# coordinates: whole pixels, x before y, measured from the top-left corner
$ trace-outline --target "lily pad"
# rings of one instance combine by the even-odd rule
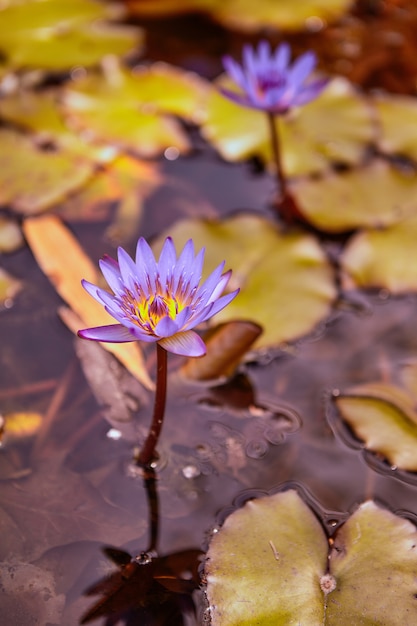
[[[383,160],[375,159],[369,165],[342,173],[331,172],[320,179],[305,179],[296,181],[291,185],[300,210],[310,223],[325,232],[342,232],[361,227],[379,227],[396,223],[415,210],[415,198],[417,194],[417,178],[413,175],[409,175],[391,166]]]
[[[381,508],[371,501],[363,503],[334,535],[331,550],[322,526],[314,514],[293,489],[273,496],[250,501],[229,516],[223,526],[212,538],[207,557],[206,569],[207,591],[212,626],[284,626],[300,624],[311,626],[368,626],[376,624],[380,626],[411,626],[416,622],[417,610],[415,601],[417,557],[417,531],[412,523]]]
[[[413,216],[382,230],[371,230],[358,233],[351,238],[341,258],[342,267],[353,279],[357,286],[371,288],[387,288],[391,293],[398,294],[417,290],[417,252],[415,243],[417,235],[417,216]]]
[[[340,79],[333,79],[319,97],[305,106],[296,110],[284,117],[276,119],[281,139],[284,172],[290,176],[320,172],[328,168],[331,162],[342,162],[348,164],[355,164],[362,158],[368,145],[374,138],[374,129],[370,108],[347,81]],[[255,155],[260,157],[272,167],[273,163],[267,119],[265,113],[237,105],[223,96],[214,86],[207,97],[207,105],[202,124],[202,132],[206,139],[211,142],[226,160],[235,161],[245,159]],[[219,79],[217,86],[231,86],[224,76]]]
[[[53,151],[42,150],[28,137],[12,130],[1,129],[0,134],[0,205],[10,204],[18,211],[27,215],[48,209],[85,184],[92,175],[94,170],[94,164],[82,158],[76,158],[58,150]]]
[[[208,12],[211,17],[227,27],[248,32],[255,32],[265,28],[273,28],[289,30],[299,30],[308,26],[308,20],[313,17],[326,22],[336,19],[344,13],[352,3],[350,0],[299,0],[295,3],[289,5],[287,0],[259,0],[255,3],[250,0],[187,0],[180,2],[176,0],[127,0],[128,6],[133,12],[143,16],[152,15],[175,14],[196,11]]]
[[[59,100],[62,94],[58,89],[49,89],[41,91],[22,90],[15,94],[0,99],[0,117],[5,120],[25,130],[32,132],[40,144],[49,144],[53,147],[63,150],[69,155],[80,156],[98,163],[105,163],[115,157],[115,150],[105,145],[99,147],[90,145],[84,138],[78,135],[69,128],[64,119],[60,109]]]
[[[367,449],[378,453],[386,458],[390,464],[409,471],[417,471],[417,413],[415,409],[416,398],[399,387],[382,383],[370,383],[351,388],[335,398],[335,403],[342,417],[350,426],[357,437],[364,442]]]
[[[172,235],[178,250],[184,245],[187,239],[192,238],[196,249],[206,248],[205,273],[210,272],[221,260],[226,259],[226,267],[233,270],[230,289],[241,288],[238,297],[215,317],[216,323],[239,319],[252,320],[265,330],[256,343],[256,347],[275,346],[309,332],[328,315],[336,293],[332,270],[315,236],[300,233],[284,234],[269,220],[244,213],[221,222],[190,220],[179,221],[169,232],[162,235],[154,247],[160,250],[166,234]]]
[[[0,48],[11,68],[41,68],[53,70],[66,70],[78,65],[88,66],[97,64],[106,54],[124,55],[141,44],[142,31],[137,28],[115,25],[103,21],[119,15],[110,5],[89,0],[22,0],[22,2],[9,4],[0,10],[0,30],[2,34]]]
[[[181,116],[191,121],[198,114],[205,91],[205,83],[196,76],[162,64],[158,64],[133,73],[116,66],[110,66],[104,74],[98,73],[91,74],[77,81],[67,91],[65,98],[66,112],[71,122],[79,129],[88,130],[88,134],[96,140],[108,142],[124,149],[129,149],[142,156],[156,156],[170,146],[176,147],[181,153],[187,151],[190,146],[187,136],[174,116]]]
[[[381,135],[378,144],[381,150],[389,154],[399,154],[417,161],[417,104],[415,98],[403,96],[382,95],[378,95],[373,101],[378,113],[378,119],[381,130]]]

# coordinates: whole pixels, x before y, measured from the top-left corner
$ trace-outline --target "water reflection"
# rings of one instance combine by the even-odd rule
[[[83,594],[87,596],[100,595],[100,599],[81,617],[80,624],[86,624],[103,617],[105,626],[114,626],[123,624],[127,626],[183,626],[195,624],[196,612],[192,594],[199,586],[200,581],[198,571],[201,558],[203,554],[200,550],[191,548],[163,556],[158,556],[157,548],[159,533],[159,503],[155,471],[149,467],[144,476],[144,486],[148,501],[149,517],[149,540],[147,549],[134,556],[122,549],[108,546],[103,548],[103,553],[119,568],[92,585]]]

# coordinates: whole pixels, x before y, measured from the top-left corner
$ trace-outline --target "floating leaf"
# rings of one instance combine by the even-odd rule
[[[257,347],[274,345],[291,340],[308,332],[328,314],[336,293],[332,271],[322,250],[314,236],[298,233],[282,234],[274,224],[265,218],[244,214],[227,219],[223,222],[206,222],[194,220],[181,221],[169,231],[179,249],[184,245],[187,239],[192,238],[197,249],[206,247],[206,272],[211,271],[222,259],[226,259],[226,267],[233,269],[230,289],[241,288],[238,297],[215,317],[215,321],[250,320],[260,325],[264,331],[256,344]],[[158,240],[157,249],[161,248],[165,233]]]
[[[417,193],[417,180],[415,176],[405,174],[382,160],[373,160],[369,165],[343,173],[332,172],[320,179],[308,179],[296,181],[292,186],[293,191],[300,209],[310,223],[326,232],[341,232],[360,227],[377,227],[397,222],[416,208],[414,198]]]
[[[389,154],[399,154],[417,160],[417,105],[414,98],[404,96],[378,95],[373,101],[378,113],[378,119],[381,129],[381,136],[378,142],[380,149]]]
[[[368,144],[375,136],[369,107],[346,80],[334,79],[316,100],[284,117],[277,119],[282,143],[283,166],[286,173],[291,176],[321,171],[329,167],[329,162],[336,161],[351,164],[358,162],[362,157]],[[240,160],[255,155],[262,157],[266,162],[272,164],[272,154],[266,114],[240,106],[223,97],[214,87],[209,93],[201,132],[216,148],[226,160]],[[222,77],[219,81],[218,86],[226,84],[228,78]]]
[[[384,456],[391,464],[408,471],[417,471],[417,414],[415,410],[415,398],[400,388],[391,385],[380,383],[370,383],[351,388],[335,398],[335,403],[342,417],[350,426],[358,438],[365,442],[366,448]]]
[[[189,149],[189,142],[179,123],[172,116],[181,116],[191,120],[198,113],[200,101],[204,94],[203,82],[193,75],[163,64],[157,64],[133,73],[113,65],[107,68],[105,74],[91,74],[77,81],[67,91],[65,99],[66,110],[71,122],[81,129],[87,129],[90,136],[97,140],[109,142],[122,148],[131,150],[142,156],[156,156],[168,147],[173,146],[183,153]]]
[[[25,0],[3,7],[0,11],[0,30],[1,34],[0,49],[12,68],[42,68],[56,70],[66,70],[78,65],[87,66],[97,64],[106,54],[123,55],[140,45],[142,37],[141,29],[107,23],[98,21],[113,17],[114,11],[110,5],[89,0]]]
[[[25,214],[32,214],[50,208],[87,182],[94,170],[94,164],[83,159],[72,156],[58,150],[52,152],[39,149],[28,137],[11,130],[1,129],[0,134],[0,204],[4,205],[11,204],[16,210]]]
[[[88,184],[83,187],[78,193],[74,194],[59,206],[59,214],[69,219],[86,220],[103,219],[103,215],[108,217],[109,208],[116,202],[118,203],[112,224],[107,231],[107,238],[120,244],[130,241],[132,235],[140,230],[139,225],[143,211],[143,204],[146,199],[162,182],[162,178],[156,164],[137,160],[128,156],[120,156],[108,166],[99,170]]]
[[[256,4],[248,0],[184,0],[180,3],[176,0],[127,0],[127,4],[133,12],[143,16],[152,15],[175,14],[196,11],[208,12],[211,17],[227,27],[248,32],[254,32],[267,28],[272,28],[290,30],[300,30],[308,25],[309,18],[326,22],[337,19],[351,6],[351,0],[298,0],[290,6],[286,0],[257,0]]]
[[[311,626],[379,625],[384,626],[412,625],[416,618],[415,594],[417,590],[415,575],[417,564],[417,533],[413,524],[370,502],[363,503],[336,533],[328,562],[329,545],[322,527],[316,517],[295,491],[291,490],[273,496],[250,501],[229,516],[221,529],[212,538],[207,557],[206,569],[207,591],[212,626],[286,626],[290,624],[305,624]]]
[[[85,138],[78,135],[68,127],[63,117],[60,107],[59,100],[62,94],[59,90],[53,89],[39,91],[22,90],[15,94],[0,99],[0,117],[9,122],[33,133],[36,137],[36,141],[41,145],[50,143],[50,148],[58,148],[63,151],[69,156],[79,157],[99,163],[105,163],[115,157],[115,150],[105,145],[97,147],[89,145]]]
[[[95,267],[76,240],[57,217],[51,215],[25,220],[23,227],[25,235],[36,259],[42,270],[51,281],[59,294],[74,310],[82,319],[86,327],[106,325],[115,321],[82,287],[80,282],[83,278],[97,285],[98,279],[98,273]],[[137,342],[116,344],[106,343],[101,345],[114,354],[137,379],[149,389],[153,386],[148,374]]]
[[[396,294],[417,290],[417,251],[416,247],[417,227],[417,216],[413,216],[383,230],[367,231],[359,233],[351,238],[342,256],[342,266],[350,275],[359,287],[369,287],[386,288],[391,292]]]

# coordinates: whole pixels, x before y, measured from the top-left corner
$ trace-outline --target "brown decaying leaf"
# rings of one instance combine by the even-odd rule
[[[46,215],[41,217],[27,219],[23,224],[23,230],[32,251],[41,269],[50,280],[59,294],[74,310],[81,317],[86,327],[91,327],[111,324],[115,321],[82,287],[81,278],[97,284],[98,273],[95,267],[71,233],[64,225],[59,218],[53,215]],[[145,387],[152,388],[153,384],[148,375],[140,349],[137,342],[117,344],[102,344],[108,351],[112,352]]]
[[[181,373],[188,378],[194,380],[208,380],[217,378],[223,376],[230,376],[247,351],[248,351],[262,332],[262,328],[257,324],[250,321],[243,321],[240,320],[226,323],[215,329],[206,341],[207,349],[207,354],[202,359],[189,359],[181,370]]]

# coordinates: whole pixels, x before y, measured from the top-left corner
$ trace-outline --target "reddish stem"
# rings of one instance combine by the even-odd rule
[[[167,380],[167,351],[158,344],[156,344],[157,352],[157,367],[156,380],[155,399],[153,416],[150,430],[136,462],[143,467],[149,467],[156,457],[155,451],[162,428],[166,402]]]

